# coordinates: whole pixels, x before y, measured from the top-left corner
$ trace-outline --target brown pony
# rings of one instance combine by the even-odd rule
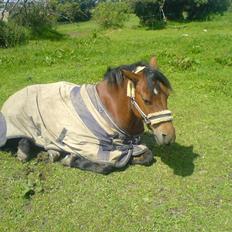
[[[127,147],[127,151],[131,149],[129,146],[131,145],[133,150],[133,140],[144,132],[144,124],[146,124],[153,134],[158,145],[169,144],[175,141],[175,130],[172,123],[172,117],[171,113],[167,108],[167,100],[172,88],[168,80],[157,68],[157,62],[155,57],[152,57],[149,64],[141,62],[130,65],[123,65],[116,68],[109,68],[105,74],[104,80],[95,86],[96,92],[104,109],[110,116],[115,127],[126,136],[130,143],[125,143]],[[66,154],[61,161],[64,165],[105,174],[109,173],[117,168],[121,168],[131,164],[150,165],[154,160],[152,152],[146,148],[143,152],[138,155],[132,155],[132,153],[124,155],[123,165],[113,165],[109,162],[95,162],[81,155]],[[29,156],[29,147],[30,143],[28,138],[24,138],[19,141],[18,150],[18,158],[23,161],[27,160]],[[56,161],[62,157],[61,151],[53,150],[47,148],[51,161]],[[59,139],[65,137],[66,129],[64,128]],[[82,107],[79,101],[78,108]]]
[[[110,113],[118,126],[132,135],[140,134],[144,132],[144,120],[146,124],[146,120],[145,115],[161,112],[167,110],[167,100],[172,88],[168,80],[161,72],[157,70],[157,62],[155,57],[152,57],[149,65],[140,62],[129,66],[124,66],[108,71],[105,75],[105,80],[97,85],[97,90],[100,98],[106,108]],[[175,130],[172,123],[172,120],[168,120],[151,126],[148,121],[148,126],[152,131],[156,141],[159,145],[168,144],[175,141]],[[135,86],[135,94],[134,99],[127,97],[127,84],[128,80],[132,81]],[[141,71],[133,72],[137,67],[145,67]],[[122,73],[122,77],[113,74],[118,72],[120,69]],[[138,105],[141,110],[140,112],[136,106]],[[137,104],[134,106],[134,100]]]
[[[170,114],[167,110],[167,101],[172,88],[167,78],[158,70],[156,57],[152,57],[149,64],[140,62],[126,66],[121,66],[115,69],[108,69],[105,75],[104,80],[97,85],[97,90],[100,98],[108,112],[110,113],[118,126],[131,135],[136,135],[144,133],[144,122],[152,132],[154,136],[155,140],[158,145],[166,145],[174,142],[176,137],[174,128]],[[153,154],[149,151],[138,157],[134,157],[131,161],[132,164],[136,164],[149,165],[153,160]],[[167,120],[164,120],[159,123],[155,123],[152,125],[147,117],[148,114],[153,114],[159,117],[159,112],[165,112],[160,114],[160,118],[168,116]],[[133,98],[127,97],[128,85],[128,80],[132,81],[135,87],[135,95]],[[137,67],[142,67],[141,70],[134,72]],[[116,75],[121,71],[122,75]]]

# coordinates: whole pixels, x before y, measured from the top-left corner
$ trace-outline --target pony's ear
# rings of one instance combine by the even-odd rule
[[[132,81],[132,82],[137,83],[139,80],[139,75],[137,75],[137,74],[124,69],[123,68],[122,72],[124,76]]]
[[[158,67],[158,65],[157,60],[155,56],[152,56],[150,60],[150,65],[152,68],[157,69]]]

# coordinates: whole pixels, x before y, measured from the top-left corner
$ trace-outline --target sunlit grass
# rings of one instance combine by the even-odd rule
[[[144,135],[144,142],[148,144],[156,156],[157,162],[150,167],[133,166],[122,172],[116,172],[106,176],[63,167],[59,164],[38,163],[35,159],[23,165],[8,153],[0,152],[0,231],[110,231],[114,232],[129,231],[232,231],[232,224],[230,219],[232,212],[232,159],[231,155],[232,145],[231,109],[232,101],[232,70],[231,65],[232,43],[232,14],[227,14],[222,17],[216,17],[213,21],[185,23],[169,23],[166,29],[155,31],[139,27],[138,20],[134,18],[122,29],[103,31],[93,22],[59,26],[58,31],[71,36],[59,41],[31,41],[28,45],[9,49],[0,49],[0,105],[15,91],[27,85],[35,83],[45,83],[63,80],[78,83],[95,83],[101,80],[107,66],[114,66],[131,63],[141,60],[149,60],[150,54],[156,54],[161,70],[169,77],[174,89],[169,101],[169,108],[174,112],[177,137],[176,144],[168,147],[157,147],[149,134]],[[28,189],[34,190],[34,195],[28,199],[24,196]]]

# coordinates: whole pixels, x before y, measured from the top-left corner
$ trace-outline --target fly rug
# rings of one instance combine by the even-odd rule
[[[114,112],[110,112],[110,108],[105,102],[102,96],[104,89],[97,91],[97,85],[78,85],[66,82],[62,82],[47,84],[41,84],[29,86],[17,92],[8,99],[4,104],[0,113],[0,147],[4,146],[9,139],[15,138],[19,138],[17,157],[20,161],[25,161],[29,159],[30,149],[30,144],[33,143],[48,151],[49,159],[54,162],[60,160],[64,165],[106,174],[113,170],[125,167],[130,163],[135,164],[137,163],[147,165],[151,164],[154,159],[150,150],[144,145],[140,143],[140,135],[143,130],[143,122],[147,123],[151,128],[151,120],[157,121],[152,129],[155,136],[155,130],[163,123],[170,123],[172,119],[171,113],[166,109],[148,114],[136,98],[135,94],[137,82],[129,74],[137,78],[145,78],[138,75],[146,69],[155,70],[149,65],[138,65],[134,64],[113,70],[108,70],[106,75],[114,76],[112,71],[118,71],[121,75],[121,79],[126,83],[126,99],[125,103],[130,107],[131,114],[135,114],[136,120],[134,124],[138,124],[142,129],[132,132],[127,128],[120,124],[120,120],[115,120]],[[162,90],[162,80],[158,80],[160,84],[158,92]],[[114,84],[105,83],[112,87]],[[104,82],[111,82],[105,78]],[[153,95],[158,94],[153,91]]]
[[[82,157],[97,163],[99,162],[108,163],[116,167],[122,167],[127,164],[132,154],[137,155],[144,153],[147,149],[145,145],[138,145],[139,137],[135,137],[131,140],[114,126],[113,122],[107,114],[97,96],[95,85],[86,85],[78,86],[70,83],[62,82],[57,83],[28,86],[12,96],[5,102],[1,111],[0,124],[1,131],[0,146],[4,145],[7,140],[11,138],[28,138],[36,144],[42,147],[50,153],[51,158],[59,158],[59,153],[64,152],[70,154],[63,159],[63,164],[70,163],[71,167],[75,165],[74,159]],[[27,140],[21,140],[22,150],[27,149]],[[21,154],[18,159],[24,159]],[[58,150],[58,154],[53,152]]]

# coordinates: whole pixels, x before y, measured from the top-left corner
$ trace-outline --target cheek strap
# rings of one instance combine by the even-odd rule
[[[135,98],[135,88],[134,83],[130,80],[128,80],[127,87],[127,96],[131,98]]]

